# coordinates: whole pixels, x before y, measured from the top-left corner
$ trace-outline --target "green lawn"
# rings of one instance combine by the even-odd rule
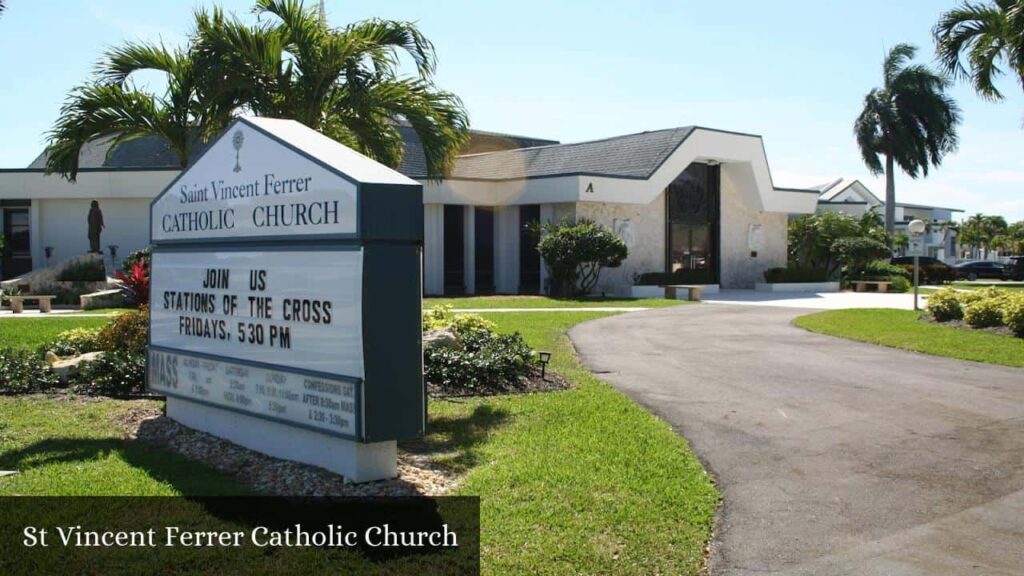
[[[34,349],[50,342],[61,332],[75,327],[98,328],[104,326],[109,322],[109,318],[95,317],[78,318],[70,317],[54,317],[34,318],[8,318],[0,319],[0,349],[7,347]]]
[[[496,575],[597,574],[700,574],[719,496],[697,459],[670,427],[582,369],[564,332],[572,325],[608,314],[582,311],[486,315],[504,331],[520,331],[533,347],[553,351],[552,367],[577,384],[569,391],[429,403],[429,436],[404,448],[444,454],[438,459],[466,475],[457,493],[481,496],[483,573]],[[246,491],[231,480],[203,466],[125,438],[114,418],[140,402],[110,400],[73,401],[63,397],[0,397],[0,469],[19,469],[22,475],[0,479],[0,494],[226,494]],[[88,326],[107,321],[103,318],[0,320],[6,341],[44,341],[35,331],[67,329],[66,321]]]
[[[449,305],[456,309],[520,308],[578,308],[601,307],[627,307],[660,308],[689,303],[683,300],[615,298],[554,298],[542,296],[465,296],[467,297],[425,298],[423,302],[424,308],[440,305]]]
[[[1024,368],[1024,339],[985,331],[951,327],[920,320],[922,312],[887,309],[853,309],[820,312],[798,317],[793,321],[796,325],[815,332],[939,356]]]

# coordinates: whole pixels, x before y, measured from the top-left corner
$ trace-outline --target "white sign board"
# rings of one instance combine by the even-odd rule
[[[906,255],[911,256],[927,256],[924,239],[919,236],[914,238],[913,236],[909,238]]]
[[[421,295],[423,224],[422,185],[293,120],[239,117],[150,204],[152,253],[148,388],[167,397],[166,414],[177,421],[265,453],[328,468],[358,482],[396,476],[397,440],[420,437],[425,429],[426,401],[422,367]]]
[[[281,145],[247,123],[236,123],[225,138],[230,137],[230,146],[226,141],[210,147],[188,170],[184,172],[152,206],[152,238],[154,242],[170,240],[264,238],[285,235],[355,235],[357,227],[356,185],[298,154],[283,152]]]
[[[357,431],[357,385],[351,381],[240,364],[228,361],[151,348],[148,365],[150,389],[167,395],[201,401],[208,404],[339,435],[354,436]]]
[[[152,346],[213,355],[355,378],[363,378],[361,293],[362,289],[362,251],[358,249],[338,250],[260,250],[202,252],[188,251],[154,253],[151,293]]]

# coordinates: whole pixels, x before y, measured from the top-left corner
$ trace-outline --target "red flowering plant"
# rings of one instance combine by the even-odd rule
[[[115,272],[115,276],[120,284],[120,289],[125,296],[128,302],[139,308],[146,307],[149,303],[149,289],[150,279],[148,267],[145,262],[140,260],[131,265],[126,273],[119,271]]]

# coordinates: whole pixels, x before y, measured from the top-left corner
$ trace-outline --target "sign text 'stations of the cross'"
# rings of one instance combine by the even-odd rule
[[[290,119],[238,118],[205,152],[155,199],[151,206],[152,265],[150,346],[148,360],[148,389],[167,396],[167,416],[185,424],[268,454],[324,467],[357,482],[396,476],[397,440],[421,436],[426,422],[420,324],[423,224],[422,185]]]

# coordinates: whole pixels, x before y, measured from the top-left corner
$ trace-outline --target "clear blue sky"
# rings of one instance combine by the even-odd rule
[[[417,21],[438,49],[440,85],[462,96],[476,128],[551,138],[569,142],[690,124],[762,134],[776,185],[807,186],[844,176],[862,179],[881,196],[884,182],[871,177],[860,162],[851,127],[865,93],[880,82],[880,63],[886,48],[903,41],[919,45],[923,61],[933,59],[930,30],[940,12],[956,4],[956,0],[806,0],[709,2],[705,0],[643,1],[624,0],[479,2],[404,0],[326,0],[328,16],[336,25],[373,16]],[[181,43],[190,25],[192,7],[213,2],[110,0],[9,0],[7,13],[0,17],[0,167],[24,167],[36,156],[68,90],[86,78],[103,48],[129,38]],[[1024,219],[1024,94],[1008,79],[1002,83],[1010,97],[1003,103],[984,102],[962,84],[953,91],[964,112],[960,151],[928,178],[914,182],[902,175],[897,180],[898,199],[1005,215],[1010,220]],[[223,0],[221,6],[248,16],[249,0]]]

